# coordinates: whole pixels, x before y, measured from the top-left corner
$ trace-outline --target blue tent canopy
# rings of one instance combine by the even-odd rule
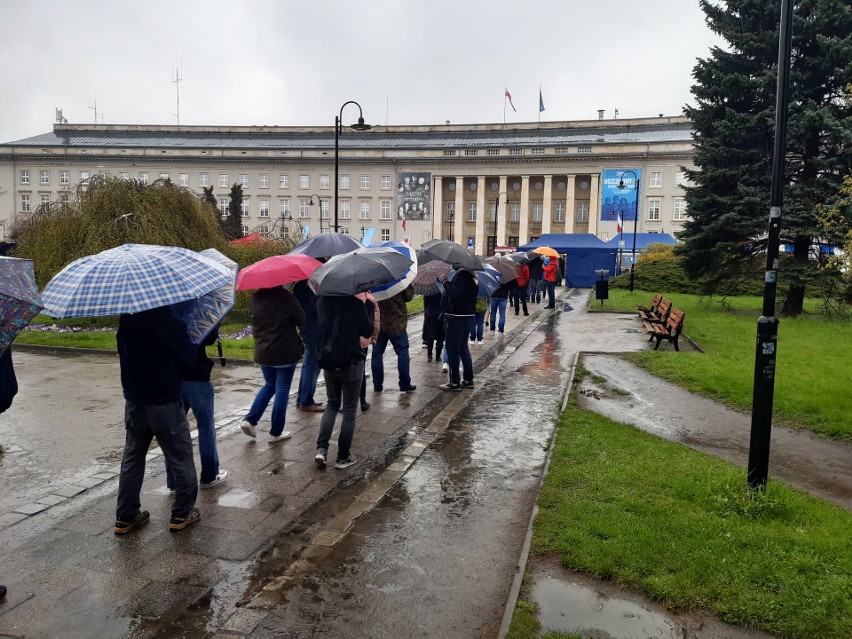
[[[518,251],[528,251],[535,248],[547,246],[561,254],[565,255],[565,275],[566,285],[581,288],[591,288],[598,278],[595,274],[596,269],[606,269],[612,271],[616,260],[617,248],[609,245],[592,234],[545,234],[532,242],[518,247]]]
[[[676,244],[677,242],[672,236],[666,233],[636,233],[636,249],[639,253],[651,244]],[[633,245],[633,233],[623,233],[615,236],[606,243],[617,249],[619,245],[619,240],[624,240],[624,251],[632,251]]]

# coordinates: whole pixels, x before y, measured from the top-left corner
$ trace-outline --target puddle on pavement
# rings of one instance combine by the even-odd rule
[[[237,488],[233,488],[218,497],[216,503],[220,506],[243,508],[255,508],[264,500],[263,496],[253,492]]]

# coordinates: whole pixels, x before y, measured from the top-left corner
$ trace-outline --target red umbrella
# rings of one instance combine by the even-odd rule
[[[237,290],[243,290],[269,288],[307,279],[322,264],[318,260],[309,256],[300,254],[289,254],[269,257],[250,265],[239,271],[237,279]]]

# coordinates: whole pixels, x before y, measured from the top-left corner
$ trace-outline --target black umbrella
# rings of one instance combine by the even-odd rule
[[[317,259],[324,258],[329,258],[336,255],[340,255],[358,249],[366,248],[362,243],[348,235],[342,233],[330,232],[324,232],[317,235],[313,236],[302,242],[289,252],[289,254],[303,254]]]
[[[515,252],[517,253],[512,253],[508,255],[509,259],[521,265],[528,264],[531,259],[523,252]]]
[[[314,271],[308,280],[309,285],[316,295],[353,295],[398,280],[406,274],[413,263],[406,255],[390,247],[380,247],[376,248],[364,248],[340,255],[335,256]]]
[[[455,269],[462,268],[469,270],[481,270],[483,267],[481,262],[477,256],[469,249],[455,242],[448,240],[437,239],[429,241],[423,244],[418,254],[418,264],[424,264],[433,260],[439,260],[451,264]]]

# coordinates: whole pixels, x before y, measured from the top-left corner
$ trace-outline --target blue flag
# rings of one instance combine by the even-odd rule
[[[541,89],[540,87],[539,102],[540,102],[539,107],[539,111],[542,112],[546,109],[545,108],[542,95]]]

